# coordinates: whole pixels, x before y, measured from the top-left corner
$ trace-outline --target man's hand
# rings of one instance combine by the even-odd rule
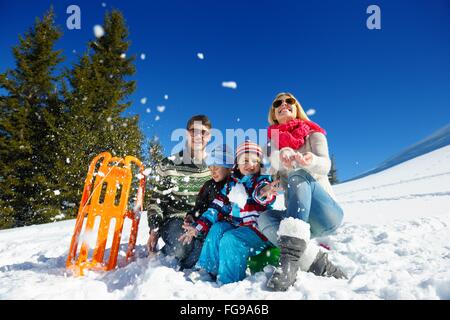
[[[149,238],[147,243],[147,247],[149,256],[153,256],[157,253],[156,248],[159,237],[159,236],[158,232],[153,229],[150,230]]]
[[[280,182],[281,181],[277,180],[263,187],[260,191],[260,197],[264,197],[268,199],[272,198],[272,197],[277,195],[278,191],[281,191],[282,189],[279,184]]]
[[[185,245],[191,243],[192,239],[198,235],[198,230],[191,225],[187,223],[184,223],[182,227],[185,231],[185,233],[177,240],[183,243],[183,245]]]

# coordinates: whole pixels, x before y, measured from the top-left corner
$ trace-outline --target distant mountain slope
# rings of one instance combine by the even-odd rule
[[[388,159],[381,163],[377,167],[357,176],[342,182],[347,182],[359,179],[366,176],[383,171],[394,166],[419,156],[430,152],[443,147],[450,145],[450,124],[449,124],[434,133],[430,136],[420,141]]]

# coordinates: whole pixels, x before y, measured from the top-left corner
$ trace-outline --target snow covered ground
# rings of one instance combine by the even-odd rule
[[[295,286],[283,294],[266,290],[265,283],[270,271],[257,273],[240,282],[219,287],[215,283],[198,281],[194,284],[186,280],[183,273],[175,270],[172,258],[157,257],[152,259],[145,257],[145,247],[148,231],[146,216],[142,215],[137,245],[137,261],[108,273],[89,273],[84,277],[74,278],[64,269],[74,225],[74,220],[0,231],[0,299],[241,299],[450,299],[450,146],[446,146],[366,177],[335,186],[335,191],[345,211],[344,223],[336,234],[319,240],[331,245],[330,258],[349,275],[348,281],[317,277],[300,271]],[[124,229],[124,235],[128,234],[129,226]],[[128,238],[124,237],[121,242],[126,243]]]

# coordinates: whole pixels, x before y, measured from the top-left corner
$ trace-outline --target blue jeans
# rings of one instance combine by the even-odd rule
[[[255,255],[270,245],[268,241],[265,241],[251,229],[247,227],[236,227],[227,222],[217,222],[211,227],[206,238],[198,261],[196,267],[201,268],[217,276],[218,282],[225,284],[239,281],[244,279],[246,275],[247,261],[249,257]]]
[[[341,207],[307,171],[303,169],[299,169],[289,173],[288,178],[288,187],[285,194],[287,198],[286,202],[287,206],[287,210],[269,210],[261,214],[258,219],[258,228],[274,245],[278,246],[278,241],[277,232],[281,221],[285,218],[291,217],[300,219],[310,224],[311,238],[323,236],[331,234],[341,225],[343,218],[343,211]]]

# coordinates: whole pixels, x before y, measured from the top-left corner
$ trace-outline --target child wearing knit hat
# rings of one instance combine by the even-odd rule
[[[216,277],[219,283],[224,284],[239,281],[245,278],[248,257],[258,254],[270,245],[265,236],[258,230],[257,221],[259,214],[271,208],[277,191],[276,182],[272,182],[271,176],[261,174],[261,166],[263,153],[261,147],[250,141],[246,141],[237,148],[233,173],[210,206],[192,226],[185,226],[186,233],[181,240],[189,242],[193,237],[206,236],[199,260],[196,264],[196,268],[203,270]],[[241,210],[232,210],[236,203]]]
[[[227,145],[217,145],[206,157],[205,162],[211,173],[212,179],[211,179],[204,183],[197,197],[195,206],[193,210],[187,213],[185,220],[187,222],[193,222],[201,214],[206,211],[211,203],[215,198],[218,193],[223,187],[231,174],[234,161],[232,149]]]
[[[185,215],[183,228],[189,226],[197,220],[201,214],[207,210],[220,191],[224,186],[231,174],[234,161],[233,153],[231,148],[225,144],[216,146],[206,157],[205,162],[211,173],[212,178],[204,183],[197,196],[194,208]],[[185,259],[179,262],[181,269],[187,269],[192,268],[197,261],[200,254],[203,243],[203,239],[199,237],[193,241],[183,241],[187,234],[184,234],[178,239],[185,243],[184,247],[191,252]]]

